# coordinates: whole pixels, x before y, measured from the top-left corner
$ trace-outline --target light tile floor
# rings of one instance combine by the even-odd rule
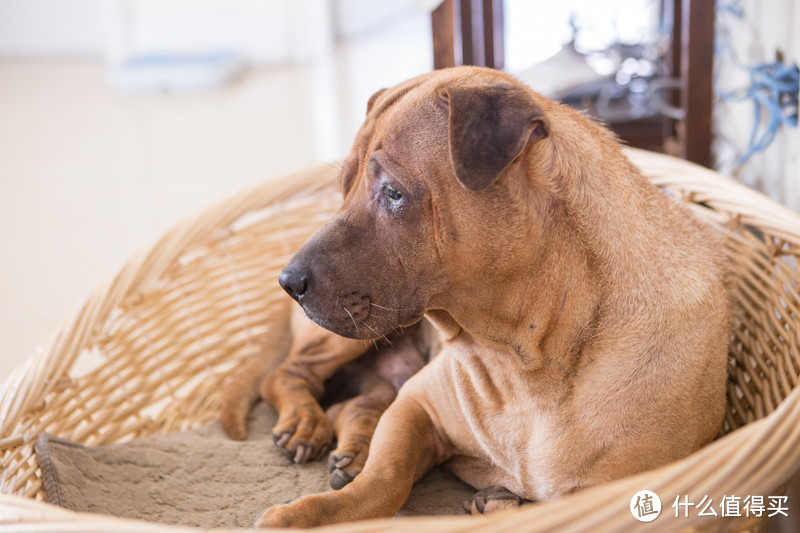
[[[252,184],[316,162],[342,156],[350,143],[372,92],[431,68],[428,18],[423,15],[399,21],[391,28],[337,48],[326,63],[278,69],[255,69],[224,91],[203,95],[124,99],[111,93],[105,84],[103,66],[100,62],[0,61],[0,381],[55,332],[62,320],[88,296],[92,289],[122,266],[127,259],[187,216]]]

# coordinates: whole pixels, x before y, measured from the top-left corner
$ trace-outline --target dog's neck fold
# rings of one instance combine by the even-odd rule
[[[600,302],[596,277],[583,250],[575,246],[576,239],[567,234],[572,231],[566,223],[556,217],[541,233],[534,236],[524,235],[520,239],[540,239],[539,246],[526,248],[528,251],[514,256],[520,261],[490,284],[471,284],[468,289],[462,290],[458,287],[449,288],[440,308],[428,311],[427,316],[439,331],[442,339],[447,343],[464,334],[484,348],[486,352],[517,360],[529,371],[541,370],[545,364],[568,371],[578,363],[582,345],[596,319]]]
[[[443,342],[450,342],[460,335],[463,329],[447,311],[440,309],[435,309],[427,311],[426,315],[438,332],[440,337]]]

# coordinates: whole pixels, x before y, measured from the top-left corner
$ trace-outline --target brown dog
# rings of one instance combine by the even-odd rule
[[[647,181],[623,155],[613,135],[579,113],[541,97],[510,76],[494,70],[464,67],[425,74],[375,95],[340,178],[345,200],[339,213],[304,245],[280,275],[280,282],[317,324],[349,338],[375,338],[428,316],[445,343],[440,354],[408,381],[378,423],[364,470],[342,490],[307,497],[265,510],[258,525],[306,526],[393,515],[405,501],[415,480],[441,462],[474,487],[502,486],[483,493],[482,500],[507,501],[508,491],[524,499],[545,500],[658,466],[688,455],[714,438],[723,418],[728,337],[728,304],[722,248],[715,234]]]

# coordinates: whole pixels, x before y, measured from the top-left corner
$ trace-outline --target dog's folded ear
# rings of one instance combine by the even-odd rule
[[[489,187],[502,172],[523,150],[527,144],[545,137],[549,134],[549,122],[541,109],[524,89],[510,84],[496,84],[489,86],[444,87],[439,93],[440,104],[449,111],[449,146],[451,162],[458,181],[467,189],[477,191]]]
[[[368,116],[374,105],[380,97],[382,95],[389,89],[383,88],[375,92],[369,99],[367,105],[367,114]]]

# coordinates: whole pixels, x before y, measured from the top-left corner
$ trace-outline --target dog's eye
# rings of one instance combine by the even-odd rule
[[[384,185],[384,193],[391,205],[396,206],[401,203],[403,198],[401,193],[397,190],[388,185]]]

